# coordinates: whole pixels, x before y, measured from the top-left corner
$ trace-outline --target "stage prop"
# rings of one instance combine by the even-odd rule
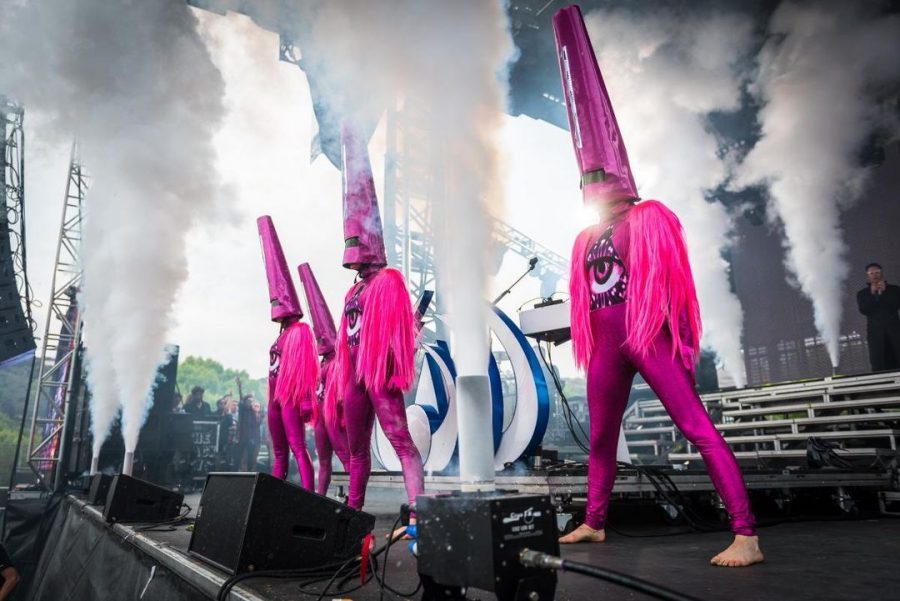
[[[488,326],[501,347],[493,349],[488,370],[490,403],[494,437],[494,469],[500,471],[508,464],[534,453],[544,437],[550,414],[550,391],[540,359],[523,332],[508,315],[497,307],[491,307],[488,317]],[[417,364],[418,380],[414,389],[413,401],[406,409],[410,432],[424,462],[426,472],[453,472],[457,464],[458,443],[456,370],[446,342],[439,341],[433,345],[421,345]],[[378,423],[371,446],[376,459],[387,471],[399,471],[400,463]],[[516,398],[511,406],[504,407],[503,387],[496,357],[505,353],[515,380]]]
[[[210,473],[197,511],[197,518],[188,549],[188,553],[232,574],[252,571],[309,568],[344,560],[360,553],[362,540],[374,527],[375,520],[373,516],[264,473]]]
[[[520,494],[479,493],[419,495],[417,502],[418,569],[425,585],[422,601],[459,598],[459,589],[471,586],[495,592],[499,601],[553,601],[556,584],[556,574],[547,570],[524,567],[519,561],[519,554],[526,548],[558,556],[559,549],[555,510],[549,496]]]

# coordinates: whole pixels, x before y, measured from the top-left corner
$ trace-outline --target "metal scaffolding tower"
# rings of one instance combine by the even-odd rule
[[[51,290],[51,295],[39,362],[37,385],[34,397],[27,461],[42,486],[49,489],[58,487],[62,481],[64,469],[59,469],[66,453],[64,431],[72,395],[74,378],[78,377],[74,368],[81,340],[81,317],[76,297],[81,285],[82,275],[80,256],[82,216],[87,180],[77,156],[77,147],[73,145],[58,240]]]

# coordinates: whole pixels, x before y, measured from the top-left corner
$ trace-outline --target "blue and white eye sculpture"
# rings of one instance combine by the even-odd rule
[[[500,348],[492,348],[488,368],[492,394],[495,470],[501,470],[507,464],[533,452],[545,435],[550,413],[550,395],[546,377],[538,357],[520,328],[500,309],[492,306],[488,319],[490,329]],[[418,379],[406,410],[410,432],[423,460],[426,473],[452,472],[455,468],[457,447],[457,432],[455,386],[455,369],[448,345],[441,341],[421,346],[418,361]],[[373,454],[382,467],[389,471],[400,471],[400,462],[377,421],[372,443]],[[515,391],[504,407],[503,383],[497,359],[499,355],[509,362]]]

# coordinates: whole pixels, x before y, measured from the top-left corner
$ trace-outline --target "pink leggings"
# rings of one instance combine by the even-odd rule
[[[350,479],[348,505],[356,509],[363,509],[366,488],[371,469],[370,445],[374,421],[376,416],[401,462],[405,486],[410,503],[414,504],[416,496],[424,492],[424,474],[422,460],[408,430],[403,394],[399,390],[369,391],[361,384],[354,382],[355,376],[351,376],[351,381],[346,387],[343,401],[349,449],[349,473]]]
[[[300,411],[290,403],[282,405],[279,401],[270,400],[268,407],[268,424],[273,446],[274,463],[271,474],[283,480],[287,478],[289,463],[289,450],[293,452],[297,462],[302,486],[308,490],[314,490],[314,480],[312,462],[305,441],[305,425],[300,416]]]
[[[587,394],[590,417],[590,451],[588,473],[588,497],[585,523],[593,529],[602,529],[605,523],[609,501],[616,474],[616,454],[619,432],[635,373],[639,372],[657,395],[677,427],[702,455],[714,486],[724,503],[730,517],[732,530],[736,534],[751,536],[755,534],[754,519],[740,469],[732,452],[712,422],[695,390],[692,374],[684,368],[679,356],[672,357],[672,339],[665,328],[656,339],[653,347],[643,359],[624,347],[626,303],[594,310],[591,314],[591,323],[594,334],[594,347],[587,376]]]
[[[339,426],[330,429],[326,424],[324,413],[321,409],[315,427],[315,440],[317,456],[319,464],[318,477],[316,489],[319,494],[325,496],[329,487],[332,473],[332,455],[337,454],[346,471],[350,465],[350,458],[346,440],[346,432]]]

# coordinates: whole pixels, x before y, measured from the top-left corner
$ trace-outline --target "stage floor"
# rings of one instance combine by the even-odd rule
[[[788,599],[793,600],[875,600],[900,598],[900,570],[896,567],[900,553],[900,520],[885,518],[873,520],[785,523],[761,529],[761,544],[766,557],[765,564],[743,569],[724,569],[708,565],[708,559],[731,541],[728,533],[695,533],[647,538],[630,538],[610,532],[606,544],[564,546],[562,550],[563,557],[624,572],[703,599],[738,601]],[[224,574],[184,555],[191,535],[184,526],[173,531],[136,533],[122,537],[151,555],[154,560],[201,590],[215,590],[224,578]],[[601,599],[624,599],[642,601],[650,597],[578,575],[564,573],[559,576],[556,598],[561,601],[585,601]],[[300,598],[296,585],[285,581],[260,580],[239,588],[231,598],[249,601],[286,601]],[[366,509],[377,516],[377,533],[381,538],[387,533],[402,499],[400,492],[388,489],[370,489]],[[388,582],[398,590],[414,590],[416,583],[415,562],[403,545],[391,549],[388,566]],[[374,581],[349,597],[362,601],[379,598],[379,588]],[[492,594],[470,591],[470,598],[492,598]],[[191,495],[185,500],[193,507],[197,506],[200,495]],[[630,523],[628,532],[640,532],[639,527]],[[83,508],[83,514],[91,517],[95,510]],[[115,529],[131,530],[121,525]]]

